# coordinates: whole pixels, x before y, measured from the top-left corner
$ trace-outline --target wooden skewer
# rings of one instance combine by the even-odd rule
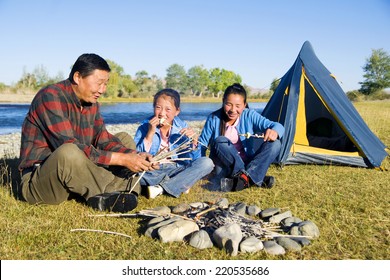
[[[248,131],[247,133],[241,134],[239,134],[239,136],[243,136],[247,138],[253,137],[256,138],[264,138],[264,134],[259,135],[257,134],[250,134]]]
[[[101,230],[91,229],[78,228],[80,229],[71,229],[71,232],[79,231],[96,232],[108,234],[112,234],[121,236],[129,238],[133,238],[132,237],[126,234],[121,233],[117,232]]]
[[[195,216],[195,220],[197,220],[203,215],[211,211],[215,210],[219,208],[218,206],[213,206],[209,208],[200,212]]]
[[[197,142],[203,146],[207,149],[208,149],[208,146],[201,142],[202,141],[197,140]],[[173,128],[175,128],[169,123],[165,122],[165,119],[164,122],[161,123],[164,124],[168,125]],[[189,139],[193,140],[193,134],[190,138],[189,136]],[[174,142],[176,143],[181,137]]]

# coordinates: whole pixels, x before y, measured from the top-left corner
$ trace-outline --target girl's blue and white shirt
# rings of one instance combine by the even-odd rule
[[[136,144],[137,151],[142,152],[147,152],[154,156],[159,151],[161,144],[162,139],[160,130],[157,126],[155,133],[153,137],[152,144],[149,151],[147,151],[144,143],[144,139],[147,134],[149,127],[149,121],[155,116],[152,116],[142,121],[136,132],[134,140]],[[188,137],[180,135],[180,130],[188,127],[188,124],[177,116],[176,116],[173,121],[169,138],[169,150],[173,150],[182,144],[183,142],[188,141]],[[191,158],[193,161],[201,156],[201,151],[198,146],[190,152],[182,154],[177,157],[181,158]],[[177,161],[177,165],[187,165],[191,160],[187,160],[185,161]],[[180,136],[181,138],[176,144],[175,143]]]
[[[274,130],[278,133],[279,139],[283,136],[285,130],[282,124],[269,120],[253,109],[245,108],[240,116],[239,122],[236,127],[239,134],[244,134],[248,133],[252,134],[262,134],[269,128]],[[201,134],[198,140],[205,145],[208,146],[220,135],[220,126],[222,115],[222,109],[218,109],[209,115],[204,126]],[[250,157],[254,155],[254,138],[247,138],[244,136],[240,136],[240,139],[244,148],[246,154]],[[203,157],[206,152],[206,148],[202,145],[201,148],[202,152],[201,153]]]

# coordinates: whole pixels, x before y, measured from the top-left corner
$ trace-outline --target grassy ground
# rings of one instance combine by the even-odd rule
[[[87,216],[98,213],[76,201],[68,201],[57,206],[34,206],[15,200],[11,194],[11,181],[17,178],[15,168],[17,163],[17,159],[8,159],[1,162],[0,193],[0,206],[2,210],[0,214],[0,258],[4,260],[9,259],[54,259],[129,260],[133,259],[142,260],[179,259],[183,260],[244,259],[323,260],[355,259],[388,260],[390,256],[390,208],[390,172],[359,168],[332,166],[287,166],[282,169],[272,165],[268,173],[277,177],[277,185],[269,190],[252,188],[236,193],[221,193],[208,191],[201,187],[202,181],[192,188],[190,193],[177,199],[165,195],[152,200],[141,197],[137,211],[164,205],[173,206],[183,202],[207,201],[226,196],[230,202],[242,201],[248,204],[256,204],[262,208],[277,207],[291,210],[294,215],[305,220],[311,220],[317,224],[322,235],[299,253],[288,253],[282,256],[270,256],[263,251],[253,254],[241,254],[232,258],[219,249],[197,250],[182,242],[166,244],[143,236],[143,220],[136,218],[101,218]],[[386,145],[390,147],[390,102],[363,102],[354,104],[371,129]],[[78,228],[106,230],[124,233],[133,236],[130,238],[93,232],[70,232]],[[390,159],[386,158],[383,165],[386,169],[390,170]]]

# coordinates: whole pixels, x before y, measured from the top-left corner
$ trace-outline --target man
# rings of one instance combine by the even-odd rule
[[[159,168],[151,163],[151,155],[146,153],[138,153],[133,149],[126,148],[120,140],[107,131],[99,109],[98,98],[105,92],[109,78],[110,67],[104,59],[95,54],[83,54],[77,60],[73,66],[68,79],[41,89],[36,95],[31,105],[22,127],[21,149],[20,156],[21,161],[19,168],[22,177],[21,184],[21,192],[22,198],[31,204],[58,204],[68,199],[73,194],[77,194],[85,198],[88,204],[101,210],[111,210],[121,212],[126,212],[137,207],[137,194],[141,192],[139,185],[135,186],[135,179],[117,175],[113,170],[119,166],[134,173]],[[114,166],[110,171],[109,166]]]

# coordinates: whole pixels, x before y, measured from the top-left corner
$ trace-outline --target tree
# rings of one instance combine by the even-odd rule
[[[184,92],[187,88],[187,75],[183,65],[182,66],[178,64],[172,64],[172,65],[168,67],[167,72],[166,79],[165,77],[166,83],[166,87],[174,89],[180,92]]]
[[[122,66],[121,66],[115,62],[111,60],[108,59],[106,60],[110,67],[111,71],[111,72],[118,73],[119,77],[120,76],[124,74],[124,70]]]
[[[32,74],[36,79],[36,86],[39,88],[43,87],[51,83],[47,69],[42,65],[35,67]]]
[[[209,89],[212,94],[213,92],[213,96],[218,97],[228,86],[233,84],[234,83],[241,83],[242,80],[240,76],[231,71],[223,69],[217,68],[215,68],[210,70],[210,76]]]
[[[124,92],[128,94],[136,92],[138,89],[134,82],[133,81],[130,75],[123,75],[121,81],[121,85],[123,89]]]
[[[5,84],[1,82],[0,83],[0,92],[1,92],[8,88],[9,87]]]
[[[56,76],[52,77],[49,76],[48,72],[44,66],[40,65],[35,67],[32,73],[28,73],[24,68],[22,76],[15,86],[15,89],[22,89],[37,90],[51,84],[64,80],[64,76],[62,72],[60,70]]]
[[[280,82],[280,79],[276,78],[274,78],[271,83],[270,88],[270,92],[271,90],[273,94],[274,93]]]
[[[163,82],[157,75],[153,74],[151,77],[152,80],[156,86],[156,92],[157,92],[163,89],[164,88],[164,84]]]
[[[141,70],[137,72],[136,73],[135,75],[137,79],[144,79],[149,77],[149,75],[147,71],[145,70]]]
[[[22,76],[20,79],[16,84],[16,88],[26,88],[35,90],[38,88],[37,84],[37,80],[34,74],[33,74],[26,72],[26,70],[24,67]]]
[[[108,63],[111,69],[110,78],[105,95],[105,96],[110,97],[128,97],[132,93],[138,91],[137,87],[134,83],[130,75],[125,75],[123,67],[111,60],[107,60]]]
[[[108,97],[116,97],[118,94],[120,90],[119,85],[119,80],[120,78],[118,73],[113,71],[110,74],[110,78],[108,82],[106,91],[103,96]]]
[[[158,91],[157,89],[158,87],[155,79],[150,78],[146,70],[141,70],[136,73],[136,77],[135,82],[138,88],[138,92],[141,97],[148,97],[153,95]]]
[[[390,87],[390,56],[382,49],[373,49],[371,57],[366,60],[366,64],[362,67],[365,73],[363,76],[366,80],[364,82],[360,82],[361,86],[360,91],[364,94],[368,95],[385,88]]]
[[[194,96],[195,95],[202,96],[203,93],[206,89],[209,83],[209,73],[207,69],[205,69],[202,65],[200,66],[195,66],[189,69],[188,72],[188,85]]]

